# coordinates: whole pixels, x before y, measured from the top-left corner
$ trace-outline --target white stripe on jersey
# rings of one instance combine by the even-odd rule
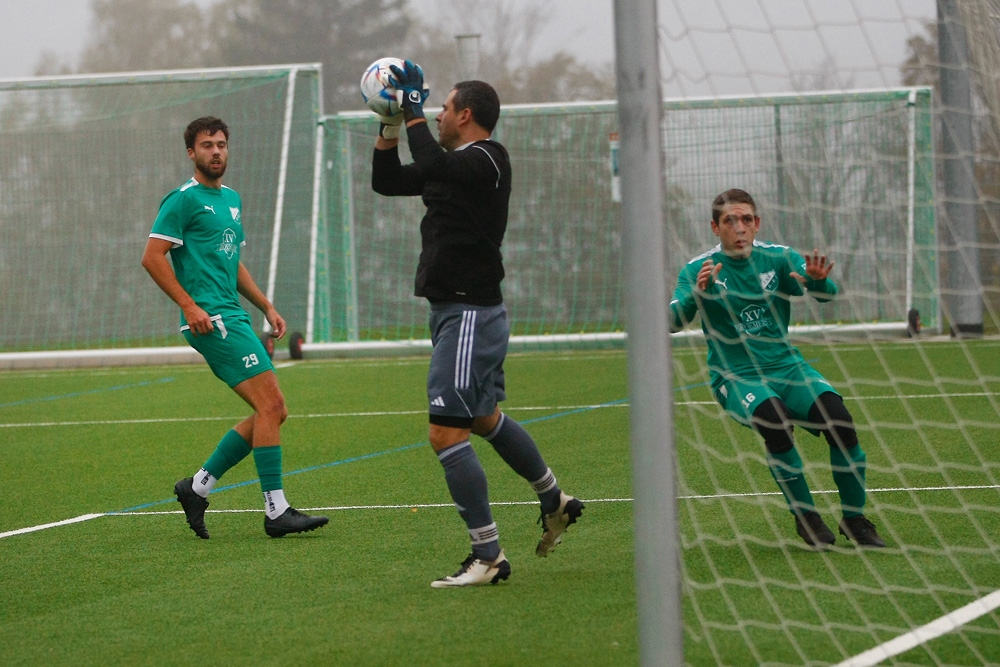
[[[498,173],[498,178],[495,186],[495,190],[499,188],[502,175],[498,166],[493,158],[486,149],[481,146],[473,146],[473,147],[483,151],[487,155],[494,166]]]
[[[770,248],[789,249],[790,246],[774,243],[769,242],[759,241],[755,239],[753,243],[753,246]]]
[[[721,244],[717,244],[714,248],[710,249],[695,257],[688,261],[687,264],[689,264],[705,260],[712,256],[715,253],[721,251]]]
[[[167,241],[172,243],[174,248],[179,247],[184,245],[183,239],[173,237],[157,233],[150,233],[149,236],[151,238],[155,238]]]
[[[463,311],[456,356],[455,385],[457,389],[467,389],[470,383],[475,324],[477,311]]]

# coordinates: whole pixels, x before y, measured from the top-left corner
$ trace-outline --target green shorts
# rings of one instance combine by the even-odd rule
[[[212,316],[214,330],[206,335],[194,335],[186,325],[182,328],[182,332],[188,343],[204,357],[214,374],[230,387],[234,387],[241,382],[269,370],[274,371],[271,361],[262,343],[252,328],[249,315]]]
[[[752,428],[750,419],[759,404],[773,397],[779,398],[787,407],[794,420],[808,423],[810,410],[820,395],[828,391],[840,395],[821,374],[806,363],[769,373],[765,378],[744,378],[712,373],[712,390],[716,399],[729,415],[744,425]],[[820,433],[814,429],[806,428],[816,436]]]

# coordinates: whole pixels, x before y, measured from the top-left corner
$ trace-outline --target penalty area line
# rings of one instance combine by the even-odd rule
[[[835,667],[870,667],[957,629],[982,616],[987,614],[1000,607],[1000,589],[894,639],[839,663]]]

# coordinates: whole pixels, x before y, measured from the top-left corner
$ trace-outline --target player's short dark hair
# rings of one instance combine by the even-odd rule
[[[727,205],[732,204],[747,204],[751,206],[756,216],[757,207],[754,200],[750,194],[743,190],[739,189],[730,189],[716,196],[712,205],[712,220],[717,223],[719,222],[723,208]]]
[[[455,93],[453,101],[456,112],[468,108],[471,112],[473,118],[478,125],[492,133],[497,123],[500,112],[500,103],[498,95],[492,86],[482,81],[474,80],[458,82],[454,87]]]
[[[193,120],[187,127],[184,133],[185,144],[188,149],[193,148],[197,135],[201,132],[205,132],[212,135],[221,130],[228,141],[229,137],[229,129],[225,122],[218,118],[213,116],[206,116]]]

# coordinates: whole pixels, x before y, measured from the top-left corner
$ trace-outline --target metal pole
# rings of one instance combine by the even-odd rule
[[[457,47],[459,63],[460,81],[479,79],[480,60],[480,34],[476,33],[474,34],[460,34],[455,36]]]
[[[284,202],[288,169],[288,160],[294,103],[297,68],[290,69],[286,95],[286,102],[282,136],[274,220],[273,228],[268,280],[266,290],[266,297],[273,303],[275,296],[279,251],[283,219]],[[271,324],[265,319],[263,325],[263,330],[266,334],[271,331]]]
[[[323,124],[319,123],[317,127],[314,154],[314,170],[313,193],[311,210],[309,264],[308,271],[308,292],[305,342],[310,344],[314,342],[315,310],[318,251],[318,244],[323,162],[323,146],[325,135]]]
[[[941,239],[943,256],[948,266],[943,303],[953,336],[976,336],[983,334],[983,314],[981,277],[979,267],[974,164],[974,140],[972,126],[971,86],[969,76],[969,53],[965,30],[958,9],[957,0],[938,0],[938,43],[940,66],[942,172],[944,190],[942,200],[944,212]]]
[[[623,233],[632,464],[633,475],[635,555],[640,663],[647,666],[683,665],[680,565],[673,434],[672,381],[665,273],[662,140],[661,135],[662,98],[659,78],[656,0],[614,0]]]
[[[909,311],[913,309],[914,299],[915,241],[916,151],[916,90],[910,92],[907,104],[907,235],[906,262],[906,284],[905,305],[909,325]],[[911,334],[916,332],[910,323]]]

